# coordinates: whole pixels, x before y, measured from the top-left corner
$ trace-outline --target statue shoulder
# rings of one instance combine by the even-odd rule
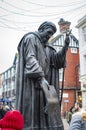
[[[34,32],[31,32],[24,34],[22,38],[19,43],[18,47],[18,51],[20,47],[25,44],[25,42],[27,39],[34,38],[34,36],[35,36],[39,38],[37,34]]]

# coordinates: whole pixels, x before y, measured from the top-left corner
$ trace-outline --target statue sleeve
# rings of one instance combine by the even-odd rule
[[[36,43],[36,39],[32,38],[27,38],[26,42],[25,40],[24,53],[24,64],[25,62],[24,72],[28,77],[33,78],[37,78],[45,76],[44,75],[44,73],[41,66],[40,66],[38,62],[37,58],[36,54],[37,56],[37,54],[36,50],[37,52],[36,47],[38,45],[34,44]]]
[[[69,47],[65,45],[59,52],[54,52],[51,59],[52,59],[52,64],[54,64],[55,68],[60,69],[66,67],[66,55],[68,48]]]

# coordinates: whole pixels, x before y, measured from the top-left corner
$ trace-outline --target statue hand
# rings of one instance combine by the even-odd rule
[[[47,87],[49,91],[49,84],[47,80],[43,77],[39,79],[39,83],[42,88],[45,87]]]
[[[71,33],[72,30],[67,30],[66,35],[65,41],[65,45],[69,46],[70,41],[70,37],[69,37]]]
[[[70,40],[69,35],[66,35],[65,41],[65,45],[69,46]]]

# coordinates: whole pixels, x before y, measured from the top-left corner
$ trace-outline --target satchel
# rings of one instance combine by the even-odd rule
[[[44,93],[46,101],[46,110],[51,113],[57,110],[58,102],[58,96],[55,89],[53,85],[50,85],[49,90],[48,87],[42,87],[42,89]]]

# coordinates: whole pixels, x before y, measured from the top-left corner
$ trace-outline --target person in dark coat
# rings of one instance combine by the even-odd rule
[[[50,114],[45,111],[46,107],[46,100],[43,92],[41,88],[43,87],[47,87],[49,89],[50,86],[48,85],[52,85],[54,86],[58,96],[58,100],[59,100],[59,69],[64,67],[65,65],[65,56],[68,49],[69,41],[70,43],[69,36],[67,36],[64,43],[64,48],[63,46],[62,50],[57,53],[55,49],[47,43],[50,38],[56,31],[57,30],[55,24],[51,22],[47,21],[40,25],[37,32],[33,32],[25,34],[21,40],[18,46],[18,52],[19,56],[18,61],[17,80],[16,89],[16,96],[17,94],[16,101],[16,109],[18,109],[23,114],[24,120],[24,128],[27,130],[64,130],[63,123],[61,119],[60,106],[58,101],[57,109],[52,115],[52,113]]]
[[[7,111],[4,109],[3,102],[0,102],[0,119],[2,119],[6,113]]]

